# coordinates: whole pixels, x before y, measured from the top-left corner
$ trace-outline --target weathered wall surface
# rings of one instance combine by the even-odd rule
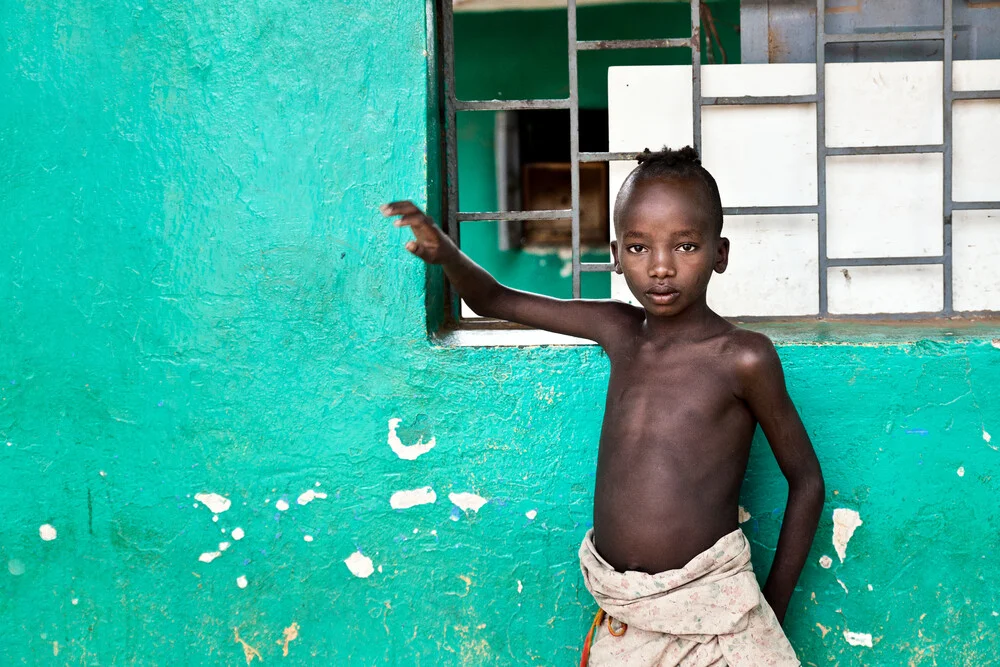
[[[427,198],[426,20],[423,2],[336,1],[324,4],[175,2],[99,6],[74,0],[41,3],[6,0],[0,15],[0,508],[0,615],[2,664],[241,664],[258,653],[267,663],[353,665],[572,664],[593,608],[579,577],[575,548],[587,527],[607,362],[596,348],[454,349],[426,341],[423,267],[400,248],[404,234],[381,221],[376,204],[394,197]],[[858,331],[806,344],[812,334],[790,333],[781,347],[791,389],[824,463],[830,495],[817,541],[790,612],[788,633],[807,664],[986,665],[998,654],[997,498],[1000,419],[1000,352],[981,331],[957,339],[911,330],[881,343]],[[744,501],[758,569],[765,573],[781,519],[785,488],[763,441],[754,452]],[[841,561],[831,542],[833,511],[855,509],[862,519]],[[437,502],[394,511],[391,495],[428,486]],[[487,500],[477,511],[460,509],[448,495],[469,493]],[[873,648],[848,644],[843,631],[872,634]],[[405,446],[435,444],[417,459]],[[232,506],[223,508],[203,492],[226,496]]]

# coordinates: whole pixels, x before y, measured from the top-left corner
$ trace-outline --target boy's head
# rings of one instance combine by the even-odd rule
[[[709,279],[713,271],[723,273],[728,262],[729,241],[721,236],[723,220],[720,196],[715,180],[701,165],[697,152],[691,146],[676,150],[665,149],[653,154],[647,149],[639,158],[639,165],[630,173],[618,194],[614,210],[615,241],[611,244],[616,272],[624,275],[630,289],[646,310],[654,314],[671,315],[679,313],[692,304],[704,301]]]

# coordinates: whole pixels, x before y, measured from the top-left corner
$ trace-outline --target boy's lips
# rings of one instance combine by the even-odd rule
[[[680,292],[674,288],[668,287],[655,287],[646,291],[647,296],[657,305],[668,305],[674,301],[679,297]]]

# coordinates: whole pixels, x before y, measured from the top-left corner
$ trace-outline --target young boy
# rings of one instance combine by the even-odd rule
[[[729,241],[721,236],[723,217],[718,187],[690,146],[679,151],[645,152],[619,192],[614,209],[615,240],[611,244],[615,272],[622,274],[641,308],[612,300],[562,300],[505,288],[469,258],[412,203],[398,202],[381,207],[385,216],[402,216],[394,224],[410,227],[416,237],[405,248],[428,263],[441,264],[452,285],[476,313],[596,341],[610,357],[610,377],[598,455],[593,525],[579,550],[584,581],[600,607],[583,657],[592,665],[670,665],[754,667],[800,665],[780,625],[809,550],[824,502],[824,483],[817,457],[785,386],[781,363],[768,337],[736,327],[709,309],[705,295],[711,274],[727,269]],[[787,506],[772,566],[762,591],[751,569],[749,544],[738,525],[738,502],[756,424],[762,428],[789,486]]]

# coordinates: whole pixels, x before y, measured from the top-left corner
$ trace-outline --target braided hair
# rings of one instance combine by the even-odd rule
[[[698,183],[703,190],[708,207],[706,213],[710,220],[715,221],[717,232],[721,234],[723,219],[721,200],[717,184],[714,178],[702,165],[697,151],[690,145],[677,150],[672,150],[666,147],[659,151],[653,152],[646,148],[637,158],[638,164],[626,179],[617,196],[614,209],[614,218],[616,229],[621,218],[627,211],[630,199],[636,185],[647,180],[664,179],[689,179]]]

